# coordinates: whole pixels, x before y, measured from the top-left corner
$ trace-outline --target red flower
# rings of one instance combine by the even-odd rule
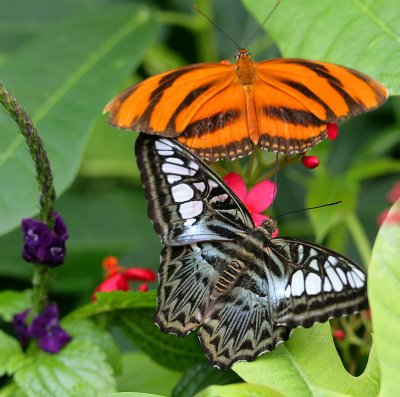
[[[92,300],[96,300],[95,296],[96,292],[125,291],[131,290],[130,281],[139,281],[152,282],[156,281],[157,275],[153,270],[144,268],[127,268],[120,266],[117,257],[110,256],[103,259],[103,267],[105,271],[104,281],[97,286],[92,296]],[[137,290],[145,292],[148,291],[148,283],[140,284]]]
[[[245,182],[238,173],[231,172],[223,178],[226,183],[244,204],[250,213],[251,216],[256,227],[260,226],[268,217],[262,214],[272,203],[276,195],[276,186],[274,182],[267,180],[261,182],[252,187],[248,192]],[[273,237],[277,236],[277,231],[274,231]]]

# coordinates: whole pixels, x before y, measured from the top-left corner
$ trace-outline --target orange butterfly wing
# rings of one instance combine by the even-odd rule
[[[363,73],[338,65],[307,60],[282,58],[256,63],[256,74],[258,78],[254,88],[254,96],[256,105],[260,139],[258,143],[263,149],[277,151],[284,153],[301,153],[313,147],[326,136],[326,123],[336,123],[346,118],[375,109],[387,100],[387,90],[383,85]]]
[[[123,92],[109,103],[104,111],[110,111],[110,123],[120,128],[143,131],[168,137],[175,137],[202,158],[213,161],[224,158],[231,159],[249,154],[253,149],[253,145],[258,145],[262,148],[288,154],[305,152],[326,137],[326,124],[336,122],[353,115],[371,110],[381,105],[387,98],[386,88],[375,80],[357,71],[333,64],[296,59],[278,59],[255,63],[251,61],[250,54],[245,50],[239,50],[237,64],[233,65],[218,63],[206,63],[187,66],[151,77]]]

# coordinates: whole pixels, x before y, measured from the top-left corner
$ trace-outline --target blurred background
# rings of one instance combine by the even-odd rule
[[[107,102],[124,88],[152,74],[192,63],[234,58],[236,46],[193,9],[193,0],[126,1],[78,0],[22,0],[16,1],[0,0],[0,78],[26,109],[36,123],[52,162],[59,199],[56,208],[66,221],[70,234],[65,265],[53,272],[52,295],[59,301],[62,312],[89,301],[92,291],[102,279],[101,259],[109,255],[117,256],[124,266],[158,268],[160,243],[147,216],[147,209],[133,153],[136,132],[120,131],[108,125],[106,116],[101,113]],[[365,265],[378,228],[377,217],[389,205],[386,195],[396,181],[400,180],[400,146],[399,99],[390,98],[381,109],[345,122],[339,126],[339,138],[334,141],[324,141],[309,153],[319,157],[321,164],[316,170],[309,170],[298,164],[282,169],[278,176],[278,194],[273,215],[340,200],[345,202],[334,207],[289,215],[280,219],[279,233],[320,242]],[[264,27],[272,36],[262,30],[248,43],[261,24],[249,14],[255,3],[265,11],[256,16],[262,20],[273,7],[274,1],[246,2],[227,0],[198,0],[198,6],[240,46],[248,46],[256,61],[281,55],[314,58],[346,65],[380,77],[378,60],[355,58],[353,49],[346,52],[325,43],[323,20],[313,18],[312,13],[322,4],[328,5],[328,1],[295,2],[299,10],[289,11],[294,2],[284,1]],[[38,194],[32,164],[23,141],[9,117],[2,112],[0,119],[0,289],[27,289],[30,285],[32,267],[21,260],[22,238],[19,226],[20,218],[37,214]],[[339,2],[329,5],[332,12],[343,9]],[[305,45],[306,31],[313,31],[309,46]],[[338,41],[351,48],[349,39],[338,37]],[[343,24],[336,12],[332,25]],[[236,165],[224,163],[225,170],[234,169]],[[273,159],[273,155],[264,153],[265,161]],[[288,43],[300,43],[290,49]],[[293,21],[293,13],[299,17]],[[281,32],[286,26],[287,34]]]

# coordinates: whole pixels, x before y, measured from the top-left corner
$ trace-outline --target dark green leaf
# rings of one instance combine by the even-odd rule
[[[211,386],[196,395],[195,397],[229,397],[233,396],[238,397],[284,397],[283,395],[272,388],[261,385],[248,383],[242,383],[225,386]],[[332,397],[334,395],[329,395]]]
[[[242,382],[242,380],[236,373],[231,370],[226,372],[222,372],[212,366],[207,362],[200,363],[188,369],[174,389],[171,397],[191,397],[196,393],[211,385],[224,385]]]
[[[154,310],[144,309],[136,309],[120,313],[116,316],[115,325],[121,328],[137,347],[147,354],[154,360],[160,364],[177,371],[183,371],[197,363],[205,360],[205,356],[201,351],[200,345],[196,333],[192,333],[185,337],[178,337],[174,335],[168,335],[161,332],[152,321]]]

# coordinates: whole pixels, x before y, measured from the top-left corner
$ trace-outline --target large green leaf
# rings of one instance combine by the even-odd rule
[[[180,372],[174,371],[158,364],[144,353],[139,351],[134,352],[128,352],[123,355],[122,360],[123,371],[117,378],[117,390],[122,391],[130,391],[134,390],[138,392],[159,394],[164,395],[171,395],[171,392],[174,386],[178,381],[182,374]],[[133,370],[135,376],[132,376]]]
[[[225,386],[211,386],[207,388],[203,391],[195,395],[195,397],[229,397],[233,396],[238,397],[285,397],[280,393],[271,388],[262,385],[254,384],[248,384],[241,383]]]
[[[15,314],[19,313],[23,311],[29,307],[31,303],[31,291],[29,290],[23,291],[23,292],[11,290],[6,290],[1,292],[0,293],[0,315],[5,321],[10,322]]]
[[[146,49],[155,38],[158,28],[148,9],[136,7],[128,3],[113,3],[98,3],[88,12],[76,15],[48,30],[39,37],[25,46],[0,67],[0,77],[28,111],[41,134],[54,171],[56,189],[60,193],[68,187],[77,173],[85,145],[94,123],[101,113],[104,106],[115,93],[115,85],[135,66],[140,62]],[[27,152],[24,141],[9,118],[4,113],[0,115],[0,186],[7,187],[0,192],[0,233],[4,233],[17,225],[22,217],[32,215],[37,211],[38,190],[34,176],[32,161]]]
[[[296,329],[290,339],[276,348],[273,352],[267,353],[262,357],[251,363],[239,363],[233,366],[233,370],[239,374],[246,382],[267,386],[281,393],[286,397],[332,396],[337,395],[356,396],[363,397],[376,395],[379,386],[379,382],[375,362],[369,364],[363,375],[357,378],[352,376],[345,370],[337,353],[332,339],[330,327],[328,323],[316,324],[310,329]]]
[[[369,271],[369,277],[368,290],[373,322],[374,342],[382,376],[381,383],[380,396],[394,396],[398,394],[400,389],[400,379],[398,374],[400,353],[400,265],[400,252],[399,248],[400,236],[400,199],[390,210],[387,220],[380,229],[374,245]]]
[[[97,343],[104,342],[104,338],[94,339],[92,326],[87,329],[88,322],[81,323],[66,323],[65,328],[74,337],[58,354],[49,354],[32,345],[27,354],[27,359],[23,366],[19,367],[15,374],[15,380],[19,387],[30,397],[52,397],[56,396],[61,397],[95,396],[103,393],[115,391],[115,382],[112,369],[108,362],[102,344]],[[104,333],[98,327],[96,333]],[[87,336],[92,332],[92,338]]]
[[[392,94],[400,95],[400,73],[399,69],[400,49],[399,43],[400,39],[398,28],[400,21],[400,11],[397,0],[300,0],[295,1],[282,1],[280,6],[266,24],[265,29],[272,35],[279,47],[283,56],[288,57],[299,57],[332,62],[355,68],[369,74],[385,84]],[[275,2],[271,0],[256,1],[252,0],[243,0],[243,2],[260,23],[272,8]]]

